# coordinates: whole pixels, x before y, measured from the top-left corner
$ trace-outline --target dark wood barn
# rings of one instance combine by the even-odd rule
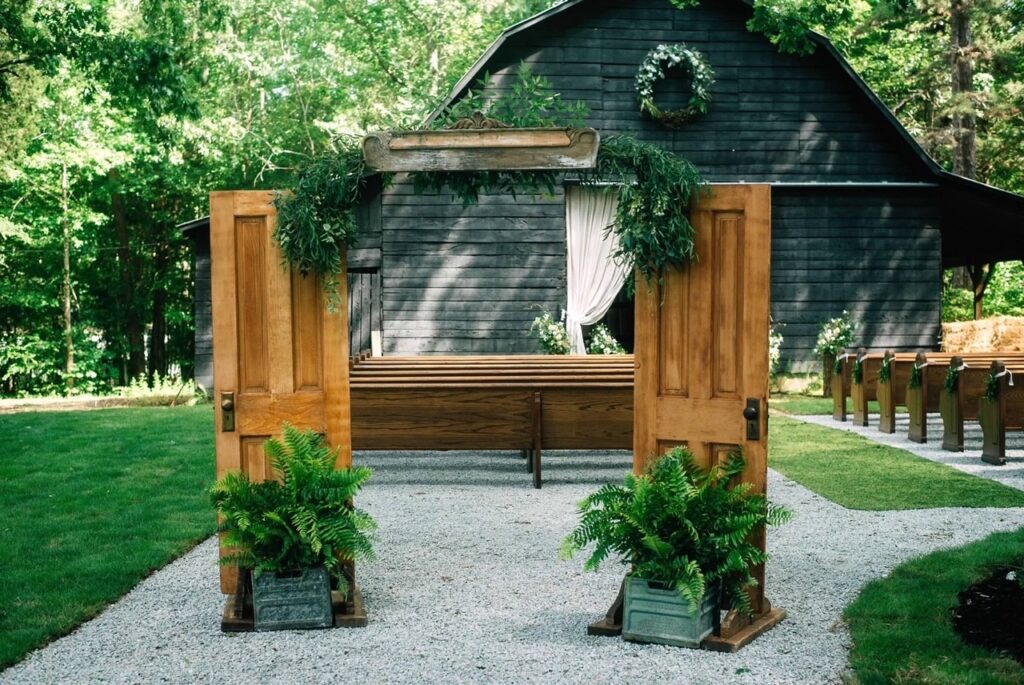
[[[859,324],[858,342],[874,349],[934,348],[940,331],[942,267],[1024,258],[1024,198],[946,173],[920,147],[824,37],[814,36],[818,49],[810,56],[783,55],[763,37],[745,29],[752,10],[744,0],[706,0],[696,8],[680,11],[667,0],[569,0],[507,30],[455,87],[448,101],[460,98],[485,72],[493,75],[489,92],[510,87],[522,62],[549,80],[564,99],[584,101],[590,112],[589,124],[606,136],[620,131],[656,143],[691,160],[714,183],[770,183],[773,195],[772,306],[774,321],[784,325],[784,357],[795,371],[808,368],[819,324],[847,309]],[[538,351],[527,330],[540,307],[559,313],[566,300],[566,189],[575,181],[568,175],[553,197],[494,195],[468,208],[447,195],[416,195],[405,178],[370,199],[364,213],[362,237],[350,260],[352,347],[386,354],[525,353]],[[660,44],[684,43],[704,54],[716,76],[709,113],[679,130],[670,130],[638,111],[634,82],[638,67],[650,50]],[[187,226],[197,243],[196,366],[200,382],[209,377],[210,345],[208,243],[201,220]],[[656,94],[663,109],[681,105],[689,98],[689,78],[670,69]],[[629,304],[622,297],[607,315],[612,327],[629,341]]]

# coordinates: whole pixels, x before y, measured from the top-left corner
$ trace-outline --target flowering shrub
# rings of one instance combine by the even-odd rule
[[[565,355],[570,354],[571,346],[568,334],[564,323],[555,320],[550,312],[545,311],[534,320],[530,330],[537,335],[541,347],[546,354]]]
[[[828,354],[835,356],[852,343],[855,326],[851,320],[848,312],[844,310],[841,315],[826,322],[821,328],[814,351],[815,356],[822,357]]]
[[[784,338],[780,331],[777,331],[774,324],[770,327],[769,334],[769,375],[773,380],[777,375],[781,360],[781,348]],[[782,323],[778,326],[782,327]]]
[[[626,353],[625,349],[614,337],[608,328],[603,324],[599,324],[591,331],[589,340],[587,344],[587,352],[590,354],[613,355]]]

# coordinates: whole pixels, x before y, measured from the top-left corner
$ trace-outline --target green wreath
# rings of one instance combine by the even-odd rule
[[[679,128],[708,111],[708,106],[711,99],[710,90],[714,82],[714,72],[701,53],[682,44],[666,45],[662,44],[650,51],[638,69],[635,84],[640,110],[670,128]],[[654,102],[654,88],[657,81],[665,78],[665,68],[683,68],[692,78],[691,95],[688,105],[681,109],[662,111]]]

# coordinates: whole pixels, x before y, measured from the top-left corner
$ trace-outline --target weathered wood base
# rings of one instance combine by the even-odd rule
[[[240,591],[227,597],[221,623],[221,632],[250,632],[254,630],[254,615],[251,591],[244,582]],[[365,627],[368,621],[360,590],[354,586],[347,602],[338,591],[331,591],[334,617],[334,627]]]
[[[728,612],[725,620],[714,634],[705,639],[701,648],[713,651],[734,653],[781,622],[786,616],[785,610],[771,607],[769,602],[765,599],[766,611],[749,621],[734,611]],[[615,600],[603,618],[590,624],[587,629],[587,634],[592,636],[613,637],[621,635],[623,614],[624,582]]]
[[[712,635],[706,638],[702,646],[706,650],[734,653],[781,622],[786,616],[785,610],[778,608],[773,608],[768,611],[756,617],[749,624],[727,637]]]

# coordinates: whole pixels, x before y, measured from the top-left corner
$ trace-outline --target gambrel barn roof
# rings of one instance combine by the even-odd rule
[[[1024,258],[1024,196],[971,180],[944,170],[921,146],[825,36],[811,31],[811,40],[834,61],[867,103],[885,119],[909,152],[920,161],[922,173],[940,188],[943,219],[943,263],[947,267]],[[492,62],[499,50],[513,39],[538,29],[557,18],[572,22],[573,16],[584,19],[588,5],[598,5],[600,0],[566,0],[505,30],[462,78],[428,121],[433,119],[447,106],[462,96],[482,74],[492,71]],[[707,2],[731,3],[751,7],[750,0],[703,0]],[[895,187],[896,183],[883,184]],[[752,178],[749,182],[761,182]]]

